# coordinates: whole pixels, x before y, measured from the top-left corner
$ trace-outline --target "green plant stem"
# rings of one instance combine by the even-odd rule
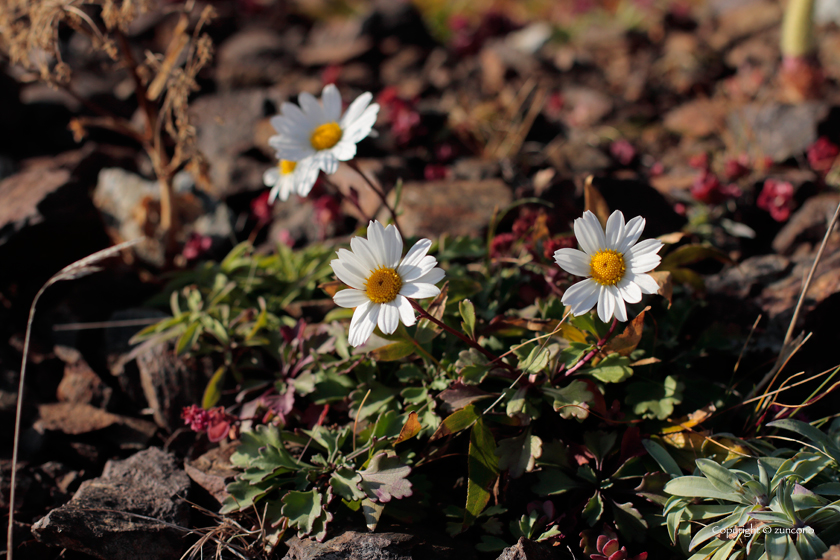
[[[564,374],[565,376],[569,376],[591,361],[594,356],[602,349],[615,330],[618,323],[617,318],[614,318],[608,331],[605,336],[596,343],[595,347],[582,358]]]
[[[422,317],[428,320],[457,337],[470,346],[480,352],[492,362],[497,362],[502,366],[509,371],[509,375],[512,378],[516,376],[516,372],[514,368],[483,347],[477,342],[462,334],[453,328],[447,325],[430,314],[418,303],[411,298],[407,298],[410,303],[418,312]]]
[[[396,211],[388,201],[385,193],[381,190],[364,174],[355,161],[352,160],[347,162],[350,167],[359,174],[369,187],[369,188],[375,192],[380,199],[382,203],[388,210],[391,215],[394,225],[400,234],[401,238],[405,238],[403,232],[398,222],[398,217]]]

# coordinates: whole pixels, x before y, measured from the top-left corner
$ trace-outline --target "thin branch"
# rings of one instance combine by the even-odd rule
[[[615,317],[608,331],[603,338],[598,341],[593,349],[582,358],[564,374],[567,376],[571,375],[585,365],[590,362],[595,355],[602,350],[604,346],[615,330],[618,323],[618,321]]]
[[[388,202],[386,194],[375,185],[366,174],[362,172],[358,165],[355,161],[352,160],[347,162],[349,166],[357,172],[371,189],[375,192],[391,215],[394,224],[400,234],[400,236],[404,238],[403,232],[399,225],[396,209],[392,207],[390,203]]]

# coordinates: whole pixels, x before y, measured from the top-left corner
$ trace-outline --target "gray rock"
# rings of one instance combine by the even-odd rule
[[[771,254],[752,257],[747,259],[735,266],[729,267],[719,273],[706,277],[706,288],[711,292],[724,294],[743,299],[755,294],[756,290],[761,288],[784,277],[792,266],[789,259],[781,255]]]
[[[497,560],[552,560],[562,556],[551,547],[539,543],[523,537],[520,538],[516,545],[506,548],[498,558]]]
[[[728,128],[735,137],[736,145],[750,145],[756,142],[762,152],[776,161],[783,161],[791,157],[798,156],[805,152],[810,145],[818,139],[818,124],[827,117],[830,109],[829,103],[821,101],[812,101],[796,105],[772,104],[751,104],[732,111],[728,116]]]
[[[181,533],[171,525],[187,526],[190,506],[184,499],[190,484],[188,476],[178,467],[174,456],[157,448],[150,448],[122,461],[108,461],[101,477],[83,482],[76,494],[67,504],[54,510],[33,525],[32,532],[40,542],[81,552],[105,560],[176,560],[186,547]]]
[[[283,61],[283,55],[292,47],[286,37],[271,29],[259,28],[245,28],[224,41],[218,48],[216,78],[219,88],[224,91],[249,86],[259,86],[274,83],[284,78],[289,69],[289,64]]]
[[[456,558],[463,559],[464,555],[461,552],[447,546],[433,544],[418,536],[399,533],[362,533],[350,531],[323,543],[308,539],[303,540],[293,537],[287,543],[289,549],[283,560],[447,560]]]
[[[148,235],[153,231],[160,201],[160,186],[158,182],[146,179],[120,168],[105,168],[100,171],[93,197],[93,202],[102,215],[107,226],[115,232],[117,237],[123,240],[133,240],[147,235],[147,240],[136,246],[136,253],[144,260],[156,266],[162,266],[165,261],[164,246]],[[185,226],[181,233],[186,238],[191,232],[211,237],[215,245],[226,243],[232,235],[231,215],[227,207],[197,189],[189,172],[180,172],[173,179],[173,188],[180,221]]]

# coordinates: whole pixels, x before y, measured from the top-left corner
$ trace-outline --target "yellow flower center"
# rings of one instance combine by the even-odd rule
[[[342,138],[343,132],[340,126],[335,121],[318,126],[312,133],[310,139],[312,147],[316,150],[322,150],[329,149],[336,145]]]
[[[298,162],[286,160],[280,160],[279,165],[278,164],[281,174],[285,175],[293,173],[296,167],[297,163]]]
[[[380,267],[371,274],[366,283],[365,288],[365,293],[372,302],[381,304],[393,301],[397,296],[403,284],[402,277],[393,269],[385,267]]]
[[[626,267],[623,254],[611,249],[606,249],[598,252],[591,257],[590,264],[590,270],[591,276],[598,284],[610,286],[619,283],[623,278],[626,271]]]

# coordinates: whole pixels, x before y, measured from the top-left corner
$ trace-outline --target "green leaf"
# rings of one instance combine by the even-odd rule
[[[589,407],[588,403],[593,401],[594,396],[584,381],[578,380],[574,380],[566,388],[544,388],[543,393],[548,397],[553,399],[553,409],[558,412],[562,418],[567,419],[574,417],[579,420],[583,420],[587,418],[589,414]]]
[[[365,499],[365,493],[359,489],[358,485],[362,482],[362,477],[356,471],[346,468],[341,468],[332,473],[329,484],[338,495],[348,501],[355,501]]]
[[[738,501],[737,497],[728,492],[719,491],[706,477],[690,476],[684,476],[672,480],[667,483],[665,487],[665,492],[677,496],[693,498],[709,498],[722,499],[728,501]]]
[[[293,527],[297,527],[302,534],[308,534],[312,532],[316,520],[321,513],[321,509],[322,497],[316,489],[306,492],[290,491],[286,493],[281,500],[283,504],[282,511],[282,515],[289,519],[289,526]]]
[[[540,496],[558,495],[579,487],[580,485],[561,470],[554,468],[544,468],[538,474],[538,482],[533,486],[532,490]]]
[[[531,472],[535,465],[536,460],[542,454],[542,442],[539,437],[532,435],[530,428],[518,437],[501,440],[495,452],[498,458],[498,467],[499,471],[509,470],[511,477],[515,479],[520,477],[526,472]]]
[[[483,552],[495,552],[503,550],[510,545],[498,537],[487,535],[482,535],[480,543],[475,546],[476,550]]]
[[[644,381],[630,384],[627,388],[627,395],[625,402],[632,407],[635,414],[647,418],[655,418],[659,420],[665,420],[673,414],[675,405],[682,402],[683,385],[672,376],[667,376],[663,383]]]
[[[376,503],[369,499],[365,498],[361,504],[363,514],[365,518],[367,528],[371,531],[375,530],[385,506],[384,504]]]
[[[206,386],[202,400],[202,408],[208,410],[214,406],[218,402],[221,397],[221,390],[224,384],[225,374],[227,370],[225,366],[221,366],[215,372]]]
[[[633,375],[633,370],[629,365],[631,362],[628,357],[622,356],[617,353],[612,353],[599,362],[597,366],[586,371],[587,374],[592,376],[598,380],[605,383],[618,383],[627,379]]]
[[[361,487],[370,500],[386,503],[393,499],[401,499],[412,495],[412,484],[407,478],[411,471],[410,467],[402,463],[398,457],[390,457],[384,452],[372,457],[367,469],[358,473],[362,477]]]
[[[616,527],[624,537],[631,541],[643,541],[648,531],[648,525],[640,513],[630,502],[624,503],[620,503],[610,500],[610,504],[615,522]]]
[[[597,523],[604,511],[604,505],[600,493],[596,491],[594,495],[590,499],[582,510],[581,515],[584,521],[592,528]]]
[[[226,490],[229,494],[226,498],[222,506],[220,513],[225,514],[232,512],[246,509],[251,506],[265,495],[268,491],[264,485],[252,485],[248,481],[237,479],[227,485]]]
[[[455,434],[471,426],[479,417],[474,405],[471,404],[466,407],[454,412],[445,419],[431,437],[430,442],[446,436]]]
[[[528,374],[535,374],[544,370],[548,364],[550,353],[547,348],[542,348],[538,346],[533,348],[527,357],[519,363],[519,369]]]
[[[474,305],[469,299],[465,299],[459,302],[459,311],[463,320],[462,325],[463,330],[471,339],[475,340],[475,333],[476,317]]]
[[[710,459],[701,458],[695,461],[698,468],[717,490],[726,493],[736,493],[741,489],[741,485],[736,476],[727,469]]]
[[[498,461],[496,455],[496,444],[492,434],[480,418],[473,426],[470,435],[470,441],[468,462],[469,476],[468,482],[467,497],[462,528],[464,530],[472,525],[486,506],[490,498],[490,490],[498,475]]]
[[[376,360],[384,362],[397,361],[403,358],[411,355],[416,351],[416,347],[412,342],[404,341],[399,341],[381,347],[371,351],[370,353]]]
[[[642,443],[646,450],[662,469],[665,472],[673,477],[680,477],[682,472],[675,460],[670,455],[660,444],[652,440],[643,440]]]
[[[202,332],[201,323],[198,321],[193,321],[181,335],[177,341],[175,350],[177,355],[180,356],[189,351],[193,348]]]

